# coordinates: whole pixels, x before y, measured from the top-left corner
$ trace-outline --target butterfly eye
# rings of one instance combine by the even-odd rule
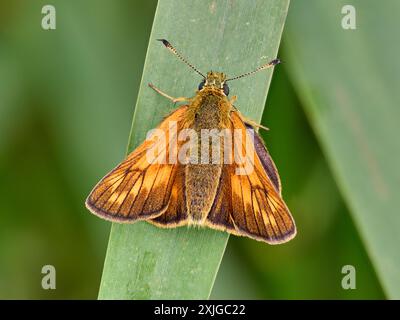
[[[198,90],[202,90],[205,84],[205,80],[201,80],[203,81],[199,84],[198,89]]]
[[[225,95],[228,96],[229,94],[229,87],[226,82],[225,84],[224,82],[223,86],[223,90]]]

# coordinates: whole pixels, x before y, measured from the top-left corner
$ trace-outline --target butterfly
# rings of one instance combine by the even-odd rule
[[[243,116],[234,105],[235,96],[230,99],[228,82],[274,66],[280,62],[278,58],[252,71],[233,78],[226,78],[225,74],[211,71],[204,75],[192,65],[165,39],[159,39],[167,48],[203,78],[193,98],[173,98],[153,85],[149,84],[155,91],[173,102],[187,102],[164,118],[157,128],[149,133],[146,140],[127,156],[125,160],[109,173],[96,185],[87,198],[86,205],[91,212],[100,217],[114,222],[129,223],[144,220],[158,227],[171,228],[182,226],[203,226],[240,236],[244,236],[271,244],[287,242],[296,235],[296,226],[291,214],[281,195],[281,183],[276,167],[261,138],[254,129],[261,126]],[[206,138],[203,132],[214,132]]]

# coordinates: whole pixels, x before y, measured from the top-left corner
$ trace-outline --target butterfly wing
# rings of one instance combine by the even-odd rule
[[[167,210],[169,203],[176,192],[176,186],[180,178],[179,174],[180,170],[179,165],[168,162],[170,152],[176,152],[175,147],[170,147],[169,141],[177,141],[175,135],[183,128],[185,120],[184,115],[188,106],[182,106],[167,117],[160,125],[157,132],[152,135],[136,149],[120,164],[102,179],[91,192],[86,201],[87,208],[93,213],[107,220],[123,222],[134,222],[138,220],[155,218]],[[148,154],[149,149],[153,154],[150,162]],[[176,124],[176,128],[171,130],[171,124]],[[161,139],[160,133],[164,133],[165,139]]]
[[[235,161],[231,164],[224,164],[219,189],[211,210],[207,218],[206,223],[209,227],[229,232],[233,234],[245,236],[272,244],[282,243],[288,241],[294,237],[296,233],[295,223],[288,209],[280,195],[280,182],[274,165],[266,149],[260,150],[263,145],[257,136],[252,143],[246,143],[251,137],[249,130],[235,110],[231,114],[231,130],[235,129],[243,137],[241,142],[233,138],[234,143],[230,152],[235,153],[234,147],[238,150],[239,160],[234,154]],[[242,174],[237,174],[239,168]]]
[[[186,208],[185,195],[185,166],[178,164],[175,167],[176,173],[174,176],[175,178],[171,190],[168,204],[168,208],[160,215],[155,218],[147,221],[159,227],[166,228],[171,228],[181,226],[187,224],[188,217]]]

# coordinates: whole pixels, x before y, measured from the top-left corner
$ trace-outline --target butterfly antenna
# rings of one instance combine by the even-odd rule
[[[166,39],[157,39],[157,41],[159,41],[163,43],[165,47],[171,51],[174,54],[182,61],[196,72],[204,78],[206,78],[201,72],[190,63],[182,56],[177,51]]]
[[[279,59],[275,59],[265,64],[250,72],[245,73],[241,75],[231,78],[228,79],[224,82],[229,81],[239,79],[253,74],[259,72],[259,71],[267,69],[280,63],[281,63],[281,60]]]

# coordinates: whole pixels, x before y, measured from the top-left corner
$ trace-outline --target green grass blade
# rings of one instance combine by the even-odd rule
[[[381,2],[360,0],[351,1],[357,12],[357,30],[344,30],[341,26],[341,7],[349,3],[345,1],[325,1],[313,0],[307,2],[307,8],[302,1],[294,2],[289,15],[285,44],[289,56],[287,59],[291,76],[299,96],[306,108],[309,118],[325,152],[343,195],[349,207],[383,287],[390,298],[400,299],[400,251],[398,247],[400,240],[400,198],[398,194],[400,182],[400,146],[398,140],[398,125],[400,117],[400,92],[398,88],[400,81],[400,73],[397,67],[400,54],[400,44],[398,40],[400,3],[395,0]]]
[[[131,137],[127,151],[133,150],[143,140],[148,130],[155,127],[168,112],[176,107],[147,87],[150,81],[172,96],[192,96],[201,79],[154,39],[166,38],[203,73],[212,70],[223,71],[229,75],[237,75],[250,70],[276,57],[289,2],[280,0],[225,1],[161,0],[157,8],[132,125]],[[131,225],[113,224],[110,237],[99,294],[99,299],[201,299],[208,298],[228,239],[228,234],[207,229],[179,228],[166,230],[157,228],[144,222]],[[267,71],[239,81],[231,82],[231,92],[239,97],[237,105],[245,115],[259,121],[262,114],[271,77],[273,71]]]

